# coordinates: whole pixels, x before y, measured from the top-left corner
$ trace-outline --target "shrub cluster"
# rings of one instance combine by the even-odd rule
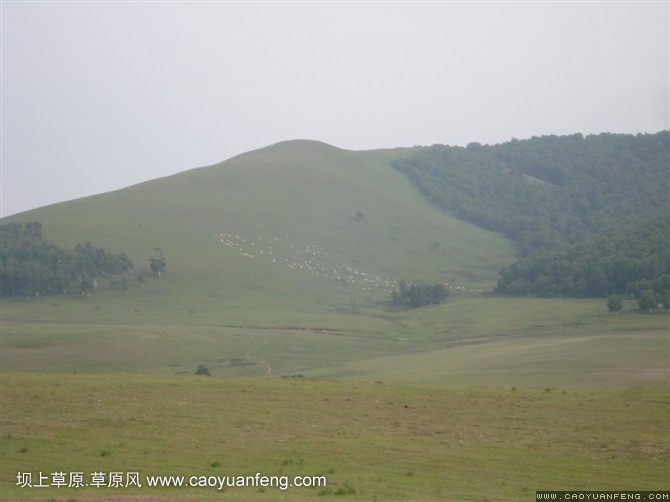
[[[439,283],[434,284],[414,283],[408,283],[405,281],[400,281],[398,290],[394,290],[391,294],[392,303],[397,306],[407,305],[415,308],[432,304],[439,304],[444,302],[447,298],[449,294],[446,285]]]

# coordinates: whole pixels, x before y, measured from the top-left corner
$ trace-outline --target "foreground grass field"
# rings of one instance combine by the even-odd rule
[[[299,378],[264,378],[175,376],[8,373],[2,375],[2,500],[175,500],[307,500],[338,495],[363,500],[533,501],[535,489],[597,490],[658,490],[670,487],[669,389],[663,388],[604,389],[477,387],[464,388],[429,385],[399,385]],[[315,488],[242,487],[226,488],[223,494],[216,488],[113,488],[22,488],[15,485],[18,471],[49,475],[55,472],[83,472],[87,483],[92,472],[137,472],[141,476],[253,476],[257,472],[269,476],[326,476],[328,486]]]
[[[128,305],[75,299],[53,306],[47,298],[3,303],[1,348],[0,495],[1,500],[69,501],[268,500],[319,500],[341,496],[356,500],[534,501],[535,490],[658,490],[670,488],[670,433],[669,338],[667,313],[639,314],[630,303],[619,316],[608,313],[602,300],[553,300],[455,296],[443,305],[413,310],[395,310],[382,303],[362,302],[347,312],[294,312],[286,318],[261,310],[250,325],[222,325],[212,317],[168,311],[164,317],[122,310]],[[216,477],[256,475],[271,476],[325,476],[328,485],[309,488],[226,487],[224,493],[213,487],[160,488],[147,486],[146,476]],[[138,473],[142,487],[23,488],[16,485],[18,472],[31,473],[36,485],[41,472],[50,485],[54,473],[82,472],[87,484],[95,472]],[[210,368],[213,378],[193,375],[200,363]]]

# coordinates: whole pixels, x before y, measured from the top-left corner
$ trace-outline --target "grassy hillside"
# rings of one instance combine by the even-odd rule
[[[126,298],[102,283],[91,303],[100,304],[96,319],[113,322],[134,314],[134,319],[164,317],[172,322],[285,325],[302,324],[313,314],[339,313],[386,299],[393,282],[401,279],[439,281],[470,288],[491,288],[500,267],[516,258],[513,246],[501,237],[444,214],[425,202],[403,175],[390,167],[391,160],[404,154],[404,150],[353,152],[310,141],[290,141],[235,157],[223,163],[148,182],[119,191],[46,207],[4,219],[3,222],[42,221],[46,239],[66,248],[87,240],[113,253],[126,252],[138,269],[147,267],[154,248],[160,248],[167,259],[167,274],[163,279],[150,281],[144,290],[133,284]],[[44,319],[72,318],[69,309],[79,309],[80,298],[55,300],[33,300],[30,317]],[[3,306],[6,318],[20,318],[24,305],[13,301]]]

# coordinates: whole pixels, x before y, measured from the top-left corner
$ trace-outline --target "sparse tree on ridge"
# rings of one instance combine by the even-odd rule
[[[156,248],[158,255],[154,257],[150,258],[150,267],[152,272],[159,277],[161,277],[163,272],[165,272],[166,268],[166,261],[162,253],[159,248]]]

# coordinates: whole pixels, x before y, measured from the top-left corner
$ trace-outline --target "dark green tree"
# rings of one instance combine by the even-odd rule
[[[638,305],[640,310],[644,312],[649,312],[657,308],[658,302],[655,294],[652,289],[647,289],[642,291],[638,300]]]
[[[623,298],[618,295],[610,295],[607,300],[607,308],[612,312],[620,312],[623,308]]]
[[[91,296],[95,289],[95,282],[93,278],[84,273],[82,273],[79,284],[79,288],[82,296]]]
[[[166,261],[162,253],[159,249],[157,252],[157,256],[150,258],[150,269],[156,276],[161,277],[164,272],[165,272],[166,268]]]
[[[202,364],[197,367],[195,374],[198,375],[211,376],[211,373],[209,369],[206,365]]]
[[[143,269],[138,273],[137,278],[137,280],[140,286],[140,287],[144,287],[145,284],[149,275],[149,273],[144,269]]]

